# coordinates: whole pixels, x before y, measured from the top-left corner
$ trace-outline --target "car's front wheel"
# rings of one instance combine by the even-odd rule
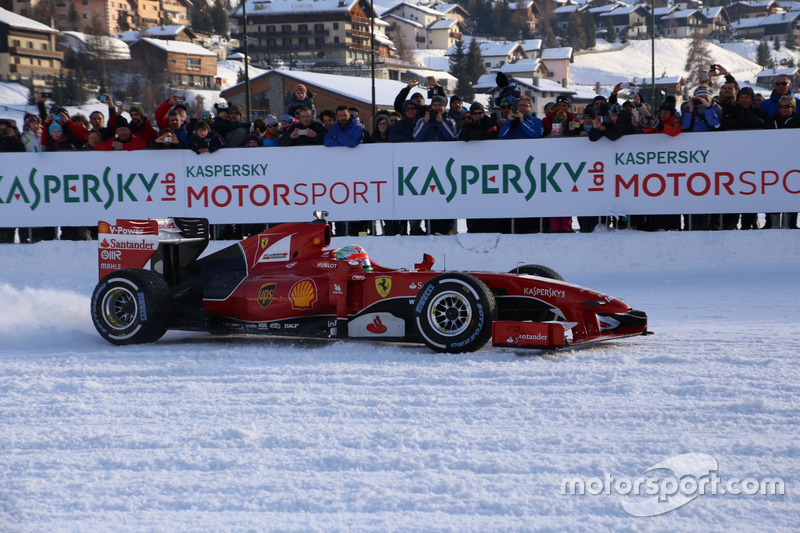
[[[414,304],[414,313],[417,332],[428,347],[436,351],[453,353],[470,352],[480,349],[491,337],[492,323],[497,317],[497,307],[494,297],[488,287],[472,275],[460,273],[449,273],[440,275],[426,283],[419,292]]]
[[[134,269],[126,269],[107,275],[96,287],[92,295],[91,308],[93,322],[100,335],[111,343],[119,345],[147,343],[157,341],[167,330],[167,316],[169,304],[172,298],[170,288],[161,276],[148,270]]]

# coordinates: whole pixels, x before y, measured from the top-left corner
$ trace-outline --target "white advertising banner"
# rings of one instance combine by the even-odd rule
[[[553,138],[532,140],[361,145],[354,149],[317,147],[224,149],[212,154],[196,154],[190,151],[78,152],[3,154],[0,170],[0,227],[56,225],[91,225],[102,219],[187,216],[206,217],[213,223],[234,222],[247,223],[309,220],[311,210],[328,210],[331,220],[515,217],[626,214],[779,212],[800,210],[800,160],[791,154],[800,137],[800,130],[688,133],[672,137],[660,134],[626,136],[616,141],[591,142],[584,138]]]

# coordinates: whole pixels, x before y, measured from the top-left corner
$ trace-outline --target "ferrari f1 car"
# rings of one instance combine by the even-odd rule
[[[359,245],[330,250],[331,228],[321,212],[313,222],[281,224],[199,259],[209,241],[209,227],[206,219],[182,218],[139,220],[119,220],[114,224],[99,222],[99,281],[90,300],[94,325],[102,337],[116,345],[156,342],[167,330],[190,330],[217,333],[244,333],[323,338],[347,338],[423,343],[437,352],[468,352],[480,349],[491,339],[492,345],[519,348],[553,349],[647,333],[647,316],[620,300],[564,281],[554,270],[538,265],[522,265],[509,272],[445,272],[431,270],[435,260],[428,253],[412,269],[391,269],[376,263]]]

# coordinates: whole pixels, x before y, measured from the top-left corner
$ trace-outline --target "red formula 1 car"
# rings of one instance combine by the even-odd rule
[[[390,269],[377,264],[358,245],[330,250],[331,229],[319,211],[314,222],[281,224],[198,260],[210,240],[206,219],[117,220],[116,225],[99,222],[99,282],[92,295],[91,312],[96,329],[108,341],[118,345],[154,342],[169,329],[325,338],[350,338],[424,343],[435,351],[458,353],[478,350],[491,339],[492,345],[519,348],[552,349],[647,333],[647,315],[614,298],[564,281],[553,270],[537,265],[522,266],[509,273],[432,271],[434,259],[428,255],[412,269]]]

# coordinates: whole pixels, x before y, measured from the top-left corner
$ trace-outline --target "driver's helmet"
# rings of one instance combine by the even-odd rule
[[[354,261],[361,263],[363,271],[372,271],[372,268],[368,253],[359,245],[348,245],[338,250],[335,255],[336,259],[350,262],[352,265]]]

